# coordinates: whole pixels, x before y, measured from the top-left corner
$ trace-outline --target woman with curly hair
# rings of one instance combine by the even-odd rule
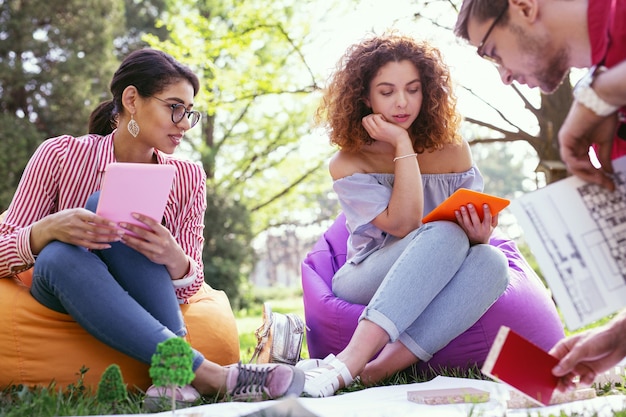
[[[331,396],[337,390],[350,384],[357,374],[365,384],[375,382],[418,361],[427,361],[439,350],[474,324],[504,291],[508,283],[508,263],[503,253],[487,243],[498,221],[486,205],[482,222],[472,205],[460,207],[456,214],[457,221],[420,222],[423,217],[459,188],[483,190],[483,179],[471,156],[469,145],[458,134],[459,122],[449,72],[438,49],[400,34],[388,34],[367,39],[350,47],[341,60],[325,92],[317,117],[326,122],[331,142],[339,149],[330,161],[329,170],[350,232],[346,264],[333,277],[332,290],[335,295],[351,303],[366,305],[355,332],[346,348],[335,356],[301,361],[297,366],[306,371],[305,394],[315,397]]]

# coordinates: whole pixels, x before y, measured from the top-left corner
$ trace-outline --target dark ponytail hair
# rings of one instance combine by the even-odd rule
[[[116,119],[114,115],[114,104],[112,99],[99,104],[91,113],[88,126],[90,133],[102,135],[106,135],[113,131],[116,127]]]
[[[192,85],[195,97],[199,90],[199,82],[197,76],[187,67],[178,62],[171,56],[161,51],[152,49],[142,49],[130,53],[124,60],[114,75],[110,85],[110,90],[114,98],[98,105],[91,114],[89,120],[89,133],[104,135],[111,133],[116,127],[118,114],[122,111],[122,93],[129,85],[136,87],[140,96],[149,97],[164,90],[170,84],[186,79]]]

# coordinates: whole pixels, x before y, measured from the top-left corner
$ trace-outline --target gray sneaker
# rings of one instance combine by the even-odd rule
[[[303,371],[290,365],[282,364],[239,364],[229,366],[226,384],[227,395],[234,401],[259,401],[279,398],[285,396],[300,396],[304,387],[305,376]]]

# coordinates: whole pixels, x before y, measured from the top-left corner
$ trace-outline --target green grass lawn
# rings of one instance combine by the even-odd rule
[[[141,406],[142,393],[129,393],[127,399],[113,407],[109,404],[98,404],[94,393],[89,391],[79,380],[69,387],[58,387],[53,384],[47,387],[30,388],[19,386],[9,387],[0,392],[0,417],[40,416],[39,417],[100,415],[107,414],[136,414],[145,413]],[[262,323],[262,302],[269,302],[274,311],[283,313],[294,312],[304,319],[304,311],[301,292],[292,290],[266,290],[256,289],[254,293],[254,299],[263,301],[254,302],[250,310],[235,312],[239,334],[242,362],[247,363],[253,354],[256,343],[255,331]],[[422,374],[410,371],[398,373],[379,385],[392,385],[422,382],[431,379],[434,375]],[[455,377],[484,378],[477,368],[462,372],[452,369],[439,373]],[[596,387],[597,393],[601,395],[618,390],[623,391],[622,386],[608,387]],[[365,388],[356,383],[340,392],[356,391]],[[303,357],[308,357],[305,337],[302,352]],[[215,402],[210,398],[206,398],[199,404]],[[626,417],[626,411],[615,414],[619,417]],[[559,417],[581,417],[574,414],[569,416],[564,415]],[[607,320],[593,324],[598,325]]]

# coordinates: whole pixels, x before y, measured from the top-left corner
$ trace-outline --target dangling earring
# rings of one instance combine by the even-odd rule
[[[131,119],[128,123],[127,128],[129,132],[132,136],[136,138],[139,134],[140,128],[138,124],[134,119],[134,117],[131,113]]]

